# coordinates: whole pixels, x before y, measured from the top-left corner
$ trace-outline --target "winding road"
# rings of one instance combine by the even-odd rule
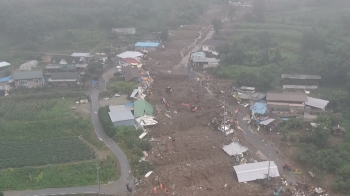
[[[118,180],[109,184],[100,184],[100,193],[105,193],[117,195],[126,195],[127,193],[125,185],[129,182],[132,186],[134,181],[130,173],[131,168],[126,156],[124,153],[116,143],[106,135],[99,120],[98,113],[98,109],[100,108],[99,99],[99,92],[105,88],[105,82],[101,77],[99,87],[90,91],[91,101],[91,118],[94,128],[96,134],[99,139],[105,143],[110,149],[119,161],[121,176]],[[62,195],[66,194],[87,193],[98,193],[99,189],[98,185],[94,185],[90,186],[75,187],[61,188],[51,188],[39,190],[8,191],[4,192],[5,196],[26,196],[49,195]]]

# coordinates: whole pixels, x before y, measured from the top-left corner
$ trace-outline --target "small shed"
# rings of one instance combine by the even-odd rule
[[[109,115],[111,120],[115,127],[122,126],[134,126],[134,119],[135,119],[131,112],[132,111],[119,111],[117,112],[108,112]]]
[[[153,51],[157,49],[159,47],[160,43],[154,42],[137,42],[135,45],[135,50],[138,51],[145,51],[143,50],[149,51]]]
[[[236,155],[241,154],[247,151],[248,149],[247,147],[241,146],[239,143],[233,142],[232,143],[228,145],[224,145],[222,148],[229,156],[233,156]]]
[[[268,177],[268,172],[270,177],[279,177],[280,175],[277,167],[274,161],[270,161],[270,165],[269,166],[269,161],[263,161],[265,162],[250,163],[241,165],[233,166],[236,173],[237,174],[238,182],[245,182],[252,181],[260,179],[264,179]]]
[[[337,126],[333,126],[332,129],[334,135],[344,135],[345,133],[345,128],[338,125]]]

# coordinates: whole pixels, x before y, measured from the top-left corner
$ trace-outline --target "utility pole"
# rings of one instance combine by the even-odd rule
[[[99,175],[99,171],[100,167],[97,167],[97,174],[98,188],[98,195],[100,196],[100,184]]]

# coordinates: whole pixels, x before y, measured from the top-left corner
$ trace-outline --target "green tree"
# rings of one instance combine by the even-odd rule
[[[169,37],[168,30],[165,29],[161,31],[160,36],[161,41],[163,41],[164,42],[169,40]]]
[[[221,28],[222,30],[223,25],[220,19],[216,19],[216,18],[212,20],[212,25],[215,32],[217,35],[219,32]]]
[[[314,132],[311,137],[313,137],[313,142],[317,147],[322,148],[326,147],[328,138],[330,137],[330,130],[327,128],[322,124],[315,128]]]
[[[0,192],[0,196],[4,196],[3,192],[1,190]]]

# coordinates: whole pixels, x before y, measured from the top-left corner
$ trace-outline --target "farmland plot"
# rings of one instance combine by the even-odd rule
[[[50,164],[57,163],[62,163],[78,161],[94,159],[95,155],[93,151],[77,137],[71,137],[67,138],[63,138],[35,141],[13,142],[8,142],[0,141],[0,169],[21,167],[26,166],[37,166]]]

